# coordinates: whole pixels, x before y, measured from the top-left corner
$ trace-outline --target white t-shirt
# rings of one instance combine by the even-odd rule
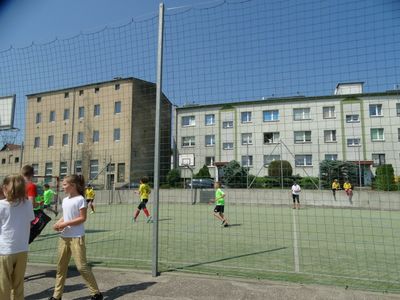
[[[27,200],[14,203],[13,202],[9,202],[5,199],[0,199],[0,255],[9,255],[28,251],[28,244],[30,233],[30,223],[35,218],[31,201]]]
[[[63,213],[63,217],[64,221],[70,221],[80,216],[80,210],[87,207],[87,203],[83,196],[79,195],[74,197],[67,197],[63,199],[62,205]],[[84,222],[78,225],[70,226],[65,227],[60,236],[70,238],[73,237],[81,237],[85,235]]]
[[[297,184],[296,184],[292,186],[292,194],[295,195],[299,195],[301,191],[301,189],[299,185]]]

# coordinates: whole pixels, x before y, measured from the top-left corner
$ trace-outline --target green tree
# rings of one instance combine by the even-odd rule
[[[168,173],[166,178],[169,185],[169,186],[174,187],[178,187],[181,180],[181,174],[180,169],[171,169]]]
[[[338,179],[341,186],[347,180],[354,185],[354,184],[358,182],[357,171],[357,166],[353,163],[345,161],[341,161],[323,160],[320,164],[320,174],[322,186],[329,189],[334,179]]]
[[[276,177],[281,178],[282,174],[283,176],[284,177],[288,177],[292,176],[293,170],[291,165],[289,161],[283,160],[275,160],[270,163],[268,167],[268,175],[271,177]]]
[[[377,167],[376,172],[375,183],[375,187],[379,190],[383,190],[388,191],[397,189],[395,184],[394,181],[394,170],[392,165],[390,164],[384,164],[386,165],[381,165]]]
[[[203,165],[203,166],[199,171],[198,173],[194,174],[193,178],[211,178],[210,171],[209,173],[209,168],[205,165]]]
[[[245,168],[241,167],[239,163],[237,161],[233,160],[223,167],[223,173],[224,183],[230,187],[237,188],[246,188],[247,184],[247,172]]]

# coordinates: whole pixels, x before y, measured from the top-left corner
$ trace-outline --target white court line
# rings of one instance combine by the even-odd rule
[[[294,260],[294,267],[295,273],[299,273],[300,272],[299,261],[299,254],[298,243],[296,217],[296,210],[294,209],[292,210],[293,222],[293,242]]]

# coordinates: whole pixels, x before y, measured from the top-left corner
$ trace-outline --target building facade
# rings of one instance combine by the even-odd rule
[[[248,169],[251,175],[262,176],[268,175],[268,164],[273,160],[288,160],[293,168],[293,173],[302,176],[319,176],[319,163],[324,160],[336,160],[351,161],[358,164],[362,173],[362,185],[368,185],[371,179],[368,173],[372,175],[376,166],[387,163],[393,164],[396,174],[400,174],[400,91],[389,91],[381,93],[362,93],[363,83],[349,83],[337,85],[334,95],[318,97],[303,97],[275,98],[257,101],[232,103],[221,105],[188,106],[177,109],[176,133],[177,157],[193,154],[195,162],[193,167],[195,173],[204,165],[209,166],[211,175],[215,173],[215,165],[235,160]],[[183,176],[188,177],[187,171],[183,170]]]
[[[58,176],[62,178],[68,174],[74,173],[83,174],[86,180],[98,185],[108,188],[136,180],[142,176],[153,177],[154,159],[156,88],[155,84],[134,78],[119,78],[114,80],[59,90],[49,91],[27,95],[27,105],[24,155],[23,162],[34,165],[36,176]],[[171,104],[163,94],[161,104],[161,159],[160,164],[161,176],[165,176],[170,164]]]
[[[22,147],[21,145],[6,143],[0,150],[0,154],[1,168],[0,177],[2,178],[10,174],[18,174],[20,173],[21,165],[22,159],[21,161],[22,153]]]

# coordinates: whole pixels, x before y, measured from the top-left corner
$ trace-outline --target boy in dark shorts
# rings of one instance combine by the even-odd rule
[[[214,216],[222,222],[221,226],[225,227],[229,226],[228,222],[224,215],[224,202],[225,194],[223,190],[221,188],[221,184],[220,182],[216,182],[214,183],[215,193],[215,197],[214,201],[216,205],[214,209]]]
[[[152,219],[148,210],[147,209],[146,205],[149,199],[149,196],[151,192],[150,186],[148,184],[149,180],[148,177],[142,177],[140,180],[140,185],[138,191],[134,192],[140,196],[140,203],[134,213],[133,220],[133,222],[136,222],[137,218],[139,215],[142,209],[147,219],[147,223],[151,223]]]
[[[96,213],[95,212],[95,210],[93,202],[94,202],[95,196],[95,192],[91,184],[88,184],[86,189],[85,190],[85,196],[88,206],[90,206],[91,210],[90,214]]]

